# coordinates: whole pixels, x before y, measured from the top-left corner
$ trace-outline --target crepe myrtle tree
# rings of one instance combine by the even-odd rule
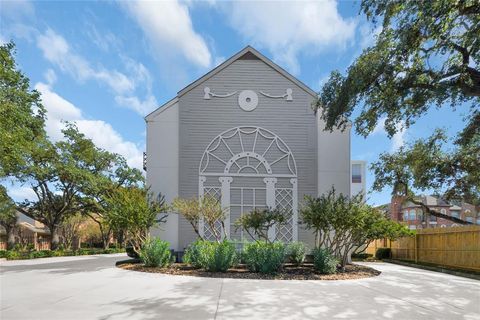
[[[307,230],[311,230],[315,236],[315,248],[325,248],[332,254],[338,258],[344,271],[348,260],[348,256],[352,251],[361,250],[375,239],[386,238],[393,240],[399,237],[410,235],[411,231],[398,223],[390,220],[383,215],[376,209],[364,203],[362,197],[358,196],[351,198],[341,194],[337,194],[334,188],[317,198],[309,196],[305,197],[305,202],[300,211],[300,219]]]
[[[15,244],[15,238],[14,233],[17,226],[18,218],[16,213],[15,204],[13,200],[8,196],[6,188],[0,184],[0,225],[5,229],[7,240],[7,251],[13,248]]]
[[[275,209],[266,208],[268,209],[260,209],[256,208],[248,213],[245,213],[235,222],[236,230],[242,229],[249,234],[252,239],[261,240],[268,242],[272,242],[269,236],[269,231],[274,227],[279,228],[287,224],[292,213],[275,208]]]
[[[479,187],[480,119],[480,39],[480,2],[476,0],[432,1],[362,0],[361,11],[379,32],[371,46],[363,50],[359,57],[353,61],[344,74],[335,70],[322,88],[314,107],[321,115],[326,124],[326,129],[345,128],[351,120],[358,134],[368,137],[381,120],[390,138],[399,130],[407,128],[431,110],[443,108],[460,109],[465,115],[464,126],[454,138],[446,138],[445,133],[433,132],[431,136],[393,154],[382,154],[379,160],[372,166],[376,177],[373,189],[380,190],[386,186],[393,187],[393,193],[413,200],[411,188],[428,189],[444,195],[446,200],[456,199],[478,204],[480,197]],[[411,201],[422,206],[427,213],[459,223],[465,222],[430,209],[417,202]],[[350,119],[354,113],[359,115]]]
[[[200,221],[202,221],[209,228],[217,242],[221,242],[223,238],[227,238],[224,221],[226,217],[226,209],[222,207],[219,200],[209,195],[198,198],[185,199],[181,198],[175,198],[171,205],[172,210],[182,216],[188,221],[199,238],[203,240],[199,227]],[[220,228],[218,228],[218,224],[220,224]]]
[[[129,167],[124,157],[117,154],[102,151],[103,161],[103,168],[101,172],[95,176],[95,180],[90,183],[82,185],[81,191],[84,196],[82,199],[84,205],[82,210],[84,214],[94,221],[98,225],[101,235],[103,248],[108,249],[113,233],[123,236],[123,230],[117,229],[109,223],[107,216],[111,208],[111,204],[108,200],[115,192],[118,188],[140,186],[144,183],[144,178],[139,169]]]
[[[132,245],[134,251],[138,254],[143,244],[149,236],[149,230],[157,224],[165,223],[168,216],[166,212],[168,208],[163,195],[159,194],[155,196],[144,186],[130,186],[126,187],[121,187],[117,188],[105,198],[109,208],[105,215],[105,218],[109,225],[116,230],[124,230],[127,235],[128,243]]]

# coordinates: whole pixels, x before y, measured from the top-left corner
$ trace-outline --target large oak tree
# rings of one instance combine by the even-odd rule
[[[480,180],[478,176],[480,145],[480,2],[476,0],[438,0],[434,1],[362,0],[361,10],[373,24],[381,30],[372,46],[365,49],[344,74],[334,71],[322,89],[315,106],[325,120],[327,129],[345,128],[355,110],[360,109],[359,115],[353,121],[357,133],[366,137],[372,132],[381,119],[385,119],[385,128],[390,137],[403,126],[408,127],[433,108],[460,108],[467,114],[465,127],[454,139],[448,140],[442,132],[435,132],[427,139],[415,142],[394,154],[383,153],[373,167],[376,177],[373,189],[380,190],[387,185],[393,187],[395,192],[413,200],[411,187],[425,190],[432,189],[445,194],[447,199],[463,199],[474,202],[479,200]],[[450,217],[433,210],[427,211],[434,215],[452,220]]]

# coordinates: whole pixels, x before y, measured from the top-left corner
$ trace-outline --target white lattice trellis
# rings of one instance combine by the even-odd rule
[[[281,226],[277,226],[276,233],[276,240],[287,242],[292,242],[294,237],[293,232],[293,211],[292,213],[293,205],[293,188],[276,188],[275,196],[276,198],[276,208],[284,212],[287,212],[290,216],[286,224]]]
[[[206,186],[205,188],[204,186],[204,197],[209,196],[214,198],[220,201],[221,199],[221,188],[217,187]],[[205,240],[213,241],[217,240],[213,232],[210,227],[206,224],[203,223],[203,236]],[[215,226],[215,230],[220,234],[222,234],[222,226],[220,221],[216,221]]]

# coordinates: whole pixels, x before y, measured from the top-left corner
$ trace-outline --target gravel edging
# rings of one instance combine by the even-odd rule
[[[250,272],[243,266],[230,269],[225,273],[217,272],[209,272],[199,269],[195,269],[184,264],[175,264],[167,268],[149,267],[144,266],[136,260],[132,259],[117,262],[116,266],[126,270],[139,272],[154,273],[200,277],[213,278],[247,279],[258,280],[349,280],[367,278],[380,275],[380,271],[369,267],[355,264],[348,265],[345,273],[339,272],[329,275],[316,273],[313,269],[313,266],[308,264],[300,267],[296,267],[292,265],[286,265],[283,271],[276,274],[263,274]]]

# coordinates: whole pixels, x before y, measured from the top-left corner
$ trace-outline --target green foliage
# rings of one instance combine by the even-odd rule
[[[287,245],[286,252],[286,254],[290,261],[291,262],[297,265],[301,265],[304,262],[307,250],[306,245],[302,242],[292,242]]]
[[[361,10],[380,32],[376,37],[374,44],[365,50],[350,66],[345,75],[335,70],[321,90],[315,109],[320,111],[328,129],[345,128],[353,114],[359,114],[354,120],[356,132],[364,136],[370,135],[378,124],[382,123],[390,137],[400,130],[407,128],[417,120],[434,108],[449,106],[453,109],[460,106],[465,110],[465,126],[455,138],[447,139],[444,133],[434,132],[431,137],[416,142],[408,148],[404,148],[393,154],[382,154],[379,161],[372,165],[376,178],[373,189],[380,190],[386,186],[392,187],[395,194],[400,190],[402,196],[408,196],[409,189],[433,190],[438,193],[445,193],[446,199],[459,199],[476,204],[480,203],[480,175],[479,171],[480,135],[480,46],[478,38],[480,31],[480,11],[478,1],[396,1],[362,0]],[[442,216],[431,213],[448,220],[449,216]],[[458,224],[462,221],[451,219]]]
[[[250,212],[243,214],[235,223],[237,231],[240,227],[250,235],[252,239],[261,239],[265,241],[269,242],[268,234],[270,229],[274,226],[280,227],[288,223],[288,220],[291,215],[291,212],[285,212],[281,210],[277,209],[255,209]]]
[[[333,255],[332,255],[328,249],[320,248],[315,248],[312,253],[313,253],[313,258],[314,268],[323,274],[334,274],[337,270],[337,266],[339,262],[337,258]]]
[[[141,260],[146,267],[166,267],[173,262],[173,257],[170,250],[170,243],[163,241],[158,238],[148,238],[143,244],[139,254]]]
[[[364,203],[360,197],[349,198],[341,194],[337,195],[335,189],[332,188],[328,193],[324,194],[317,198],[306,197],[305,203],[300,212],[301,219],[306,228],[315,234],[315,240],[316,248],[324,247],[331,253],[340,260],[340,262],[343,270],[348,260],[348,253],[355,249],[363,249],[371,242],[376,239],[387,238],[394,240],[400,237],[412,234],[407,228],[394,221],[390,220],[379,211],[371,206]]]
[[[100,249],[81,249],[76,251],[66,250],[44,250],[36,251],[32,249],[28,250],[24,250],[18,248],[14,250],[0,250],[0,258],[6,258],[9,260],[20,260],[42,258],[50,257],[73,256],[87,255],[102,254],[106,254],[121,253],[125,251],[121,249],[106,249],[108,250]]]
[[[245,244],[242,256],[242,258],[250,271],[266,274],[272,274],[276,273],[281,269],[286,257],[286,248],[284,244],[280,242],[274,242],[272,243],[257,241]]]
[[[212,272],[225,272],[236,264],[238,259],[234,243],[225,240],[221,242],[213,242],[201,240],[198,240],[190,245],[184,256],[184,262],[188,263],[195,267],[199,267]]]
[[[44,124],[45,118],[45,110],[41,103],[40,94],[35,90],[30,90],[30,85],[29,80],[22,72],[17,69],[17,65],[15,61],[15,47],[13,43],[0,44],[0,156],[0,179],[6,176],[16,176],[26,164],[29,156],[36,145],[37,141],[45,138]]]
[[[167,210],[163,196],[153,197],[146,188],[141,188],[134,186],[125,188],[123,187],[116,188],[106,199],[110,210],[106,213],[105,218],[110,226],[127,231],[129,236],[129,241],[136,252],[140,252],[141,247],[147,238],[149,229],[159,222],[164,222],[166,218],[165,213],[160,219],[156,216],[163,213]]]
[[[375,257],[378,259],[386,259],[391,258],[391,248],[378,248],[375,253]]]
[[[355,253],[351,255],[352,259],[365,260],[372,257],[374,256],[372,254],[364,253]]]
[[[204,240],[196,240],[196,241],[190,244],[186,250],[183,257],[183,262],[184,262],[196,268],[200,268],[203,266],[200,262],[200,251],[202,247],[204,244]]]
[[[480,16],[477,1],[393,1],[363,0],[361,6],[363,12],[380,31],[373,45],[365,50],[349,67],[345,77],[335,70],[322,89],[317,107],[322,108],[323,116],[329,129],[338,124],[344,125],[356,106],[363,102],[363,110],[355,121],[357,132],[366,135],[372,132],[380,118],[386,117],[385,127],[390,136],[400,129],[397,124],[403,122],[407,126],[426,113],[432,105],[441,106],[447,103],[453,107],[460,105],[466,101],[471,101],[474,105],[480,103],[480,53],[478,39],[480,28]]]
[[[16,214],[15,205],[12,199],[8,195],[5,187],[0,184],[0,224],[5,230],[7,238],[7,248],[10,249],[14,246],[14,236],[13,232],[17,224],[18,218]]]

